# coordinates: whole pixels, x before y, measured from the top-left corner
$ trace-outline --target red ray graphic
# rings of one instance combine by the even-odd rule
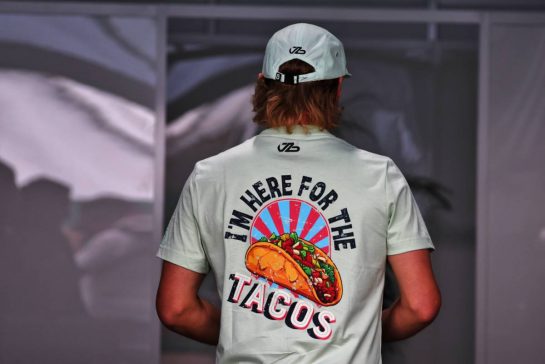
[[[272,233],[267,227],[266,225],[261,218],[262,217],[258,217],[255,221],[254,226],[256,228],[268,238]]]
[[[290,212],[290,232],[292,232],[296,231],[298,220],[301,204],[301,202],[296,200],[290,200],[290,204],[289,208]]]
[[[306,236],[318,218],[320,214],[313,209],[311,209],[306,221],[305,221],[303,229],[300,234],[301,238],[305,239]]]
[[[282,221],[279,208],[278,203],[273,203],[267,208],[270,214],[276,228],[279,234],[281,234],[285,233],[283,227]]]
[[[324,238],[328,236],[328,229],[326,225],[324,225],[320,231],[311,239],[309,241],[315,244]]]

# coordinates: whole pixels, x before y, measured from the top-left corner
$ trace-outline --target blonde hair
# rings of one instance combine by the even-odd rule
[[[332,129],[338,126],[342,110],[338,102],[337,92],[339,79],[335,79],[306,82],[293,85],[285,84],[275,80],[259,78],[255,86],[255,91],[252,98],[253,109],[255,113],[253,121],[266,127],[274,127],[285,126],[290,134],[293,125],[315,124],[322,129]],[[293,59],[279,66],[279,72],[292,75],[309,73],[314,71],[313,67],[307,63],[298,59]]]

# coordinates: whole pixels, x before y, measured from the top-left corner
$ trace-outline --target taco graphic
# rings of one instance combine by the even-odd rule
[[[274,233],[268,238],[263,237],[249,247],[246,253],[245,263],[248,270],[272,282],[287,288],[310,299],[320,305],[329,306],[337,304],[342,297],[343,289],[340,275],[336,266],[326,253],[313,244],[298,237],[296,232],[282,234],[278,236]]]

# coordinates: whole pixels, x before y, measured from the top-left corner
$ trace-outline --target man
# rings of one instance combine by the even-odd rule
[[[349,77],[342,43],[324,28],[302,23],[288,26],[274,34],[267,45],[262,72],[258,77],[253,102],[256,122],[267,127],[260,134],[227,151],[198,162],[186,182],[157,254],[164,262],[157,298],[157,311],[162,322],[171,329],[190,338],[217,346],[217,363],[381,363],[381,342],[402,339],[412,336],[430,323],[439,311],[440,296],[431,267],[429,253],[434,247],[413,196],[402,173],[390,158],[361,150],[328,132],[337,125],[341,111],[338,105],[343,78]],[[390,308],[381,310],[386,261],[391,264],[400,288],[400,297]],[[206,272],[214,272],[222,304],[221,311],[196,295]]]

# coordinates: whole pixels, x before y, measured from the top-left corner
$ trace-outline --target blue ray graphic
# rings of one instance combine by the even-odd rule
[[[267,286],[268,282],[268,280],[267,279],[263,277],[259,277],[258,280],[262,282]],[[271,286],[269,287],[273,288],[277,288],[278,286],[278,284],[276,283],[272,283],[271,281]]]
[[[315,243],[315,247],[316,246],[321,249],[327,247],[329,244],[329,238],[327,235],[326,237],[319,241]]]
[[[301,202],[301,205],[298,218],[296,230],[298,236],[300,236],[302,230],[310,212],[310,207],[308,204]],[[306,238],[304,237],[300,237],[304,239]]]
[[[265,209],[261,211],[260,217],[265,224],[272,233],[273,231],[276,235],[280,235],[273,221],[269,211],[268,212],[268,208]]]
[[[278,202],[281,220],[283,225],[283,229],[284,229],[283,233],[290,233],[289,229],[290,227],[290,211],[289,200],[282,200]]]
[[[258,240],[262,237],[265,236],[268,238],[267,236],[256,227],[254,226],[252,230],[252,237],[253,237]]]
[[[323,218],[320,216],[315,222],[311,229],[308,232],[305,238],[303,239],[310,240],[325,226],[325,222]]]

